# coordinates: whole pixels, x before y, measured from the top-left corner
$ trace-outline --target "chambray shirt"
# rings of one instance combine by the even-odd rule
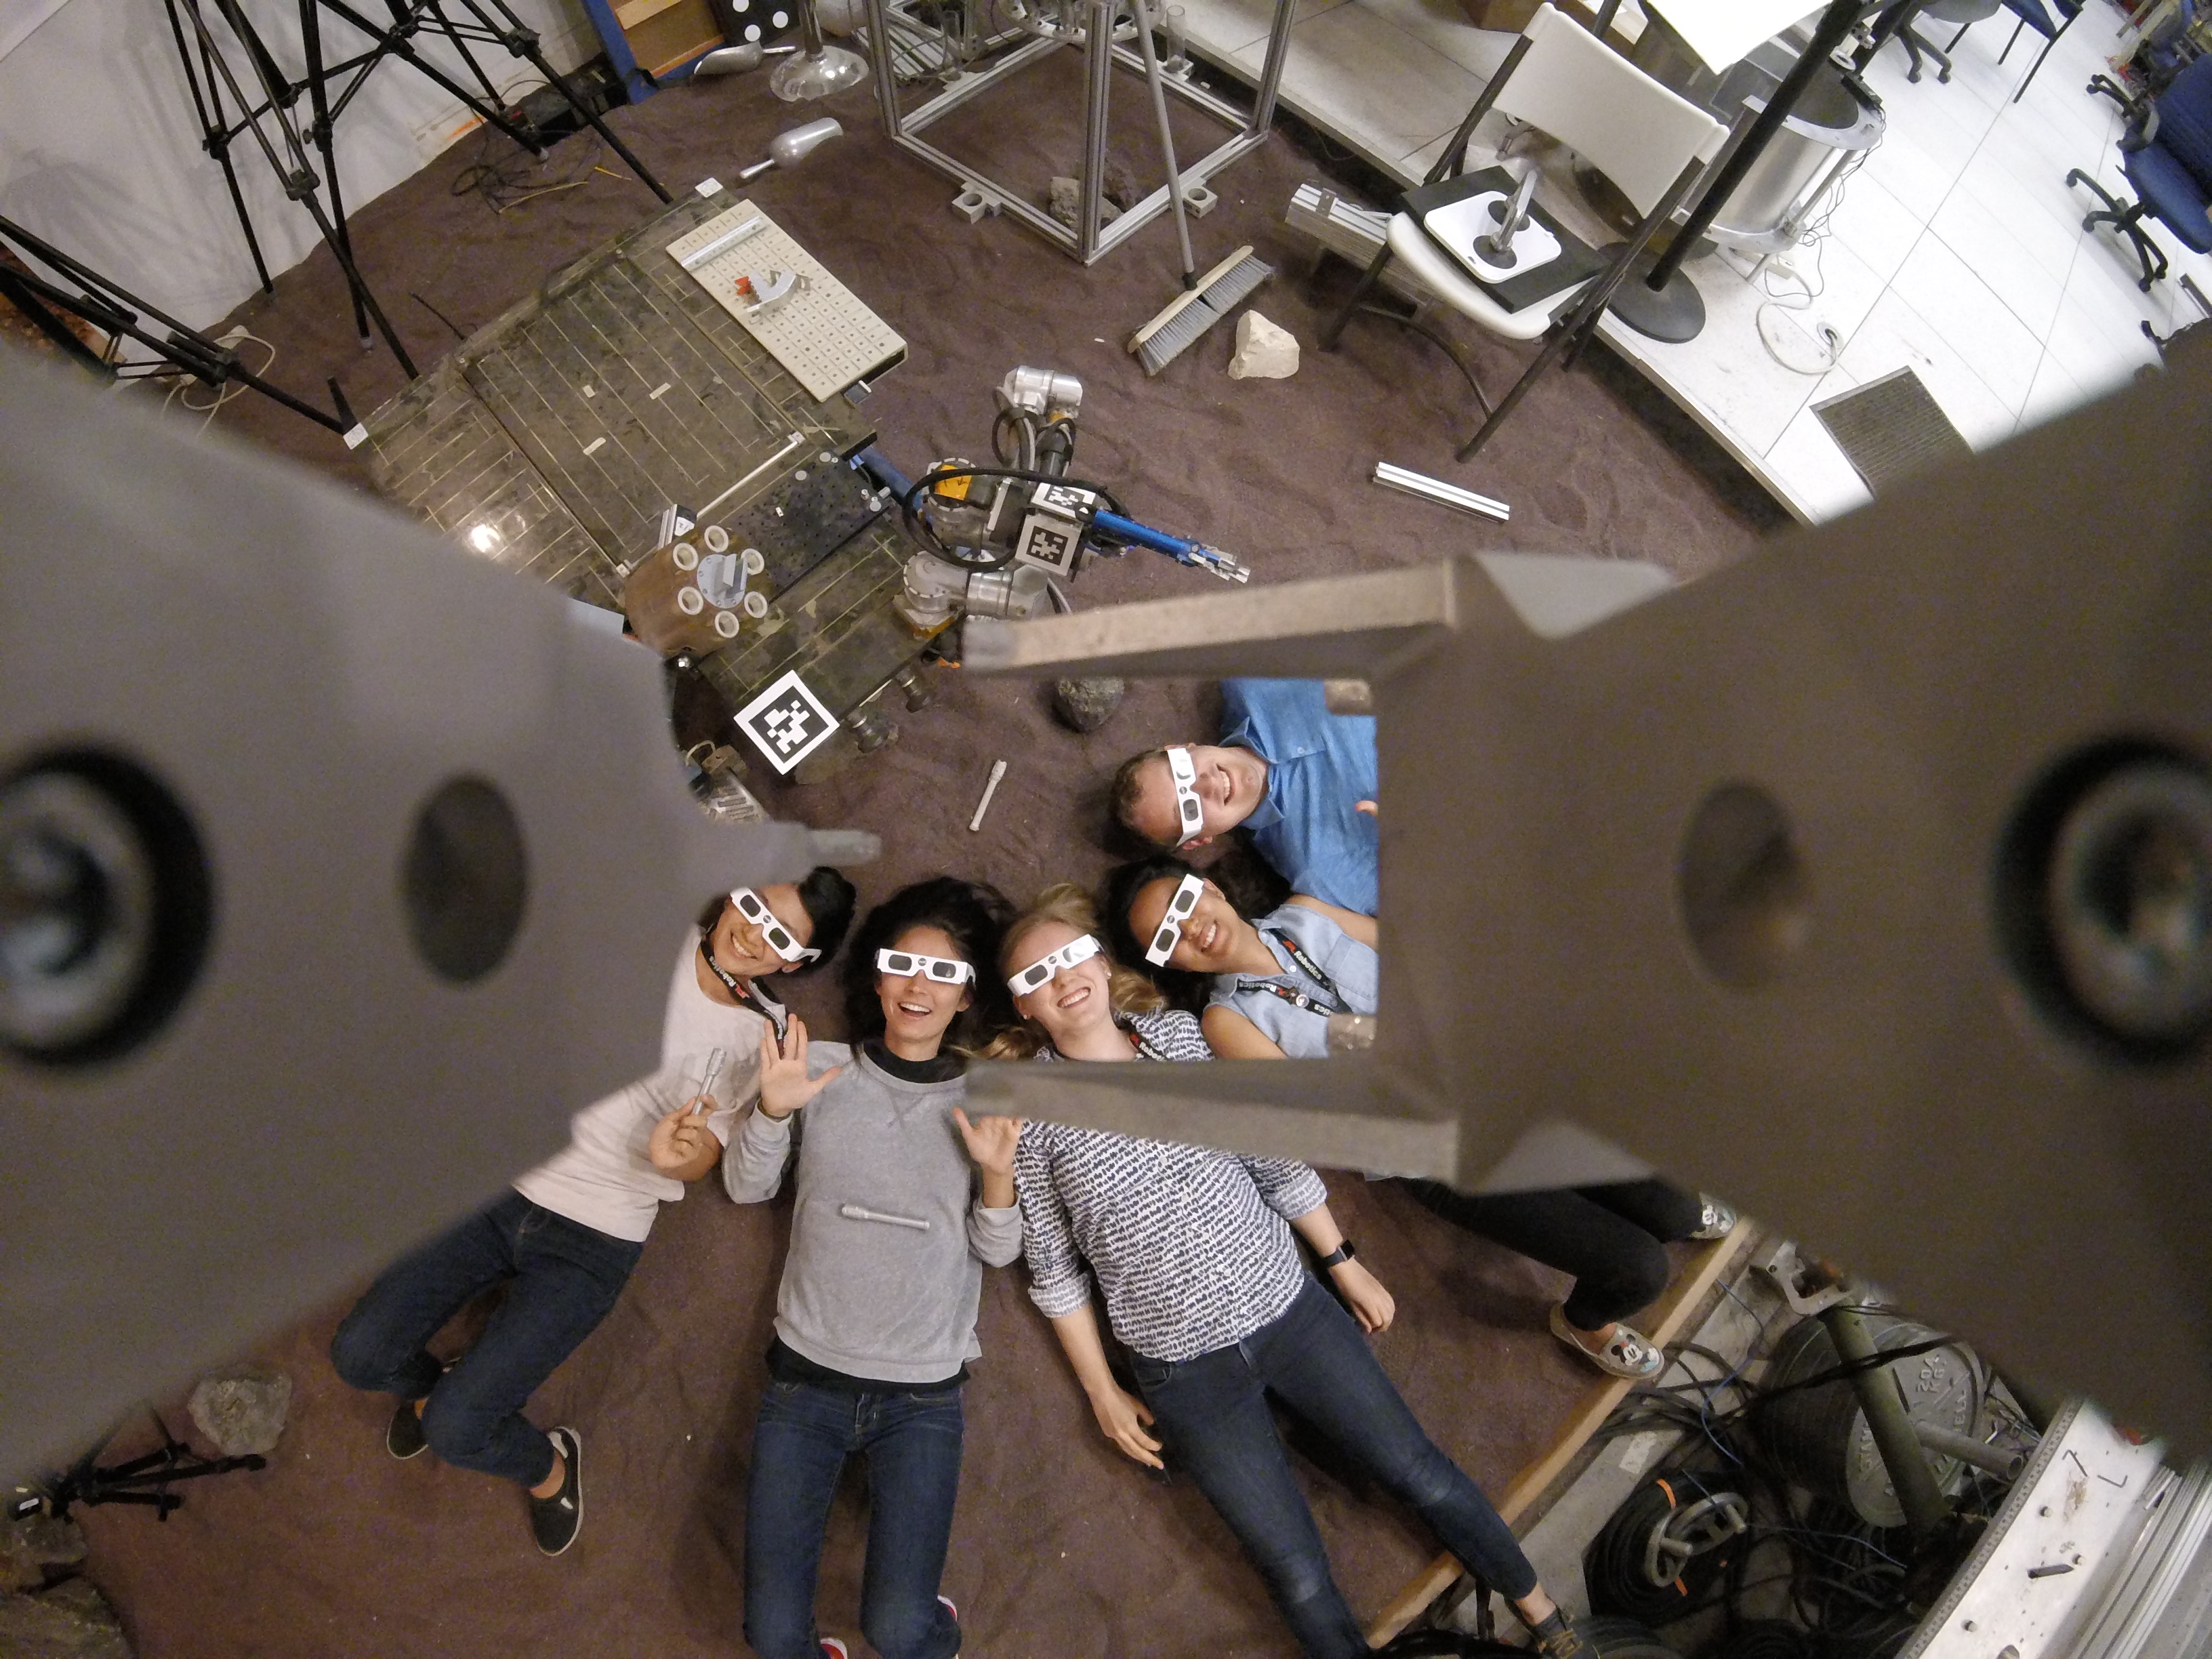
[[[1378,834],[1376,818],[1355,810],[1357,801],[1377,799],[1378,773],[1373,717],[1330,714],[1326,709],[1322,683],[1304,680],[1238,678],[1223,681],[1224,744],[1246,747],[1269,763],[1266,797],[1245,821],[1259,849],[1298,891],[1368,915],[1378,910]]]

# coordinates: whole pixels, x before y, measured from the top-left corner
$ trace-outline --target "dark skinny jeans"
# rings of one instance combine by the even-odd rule
[[[550,1476],[555,1458],[551,1441],[521,1414],[527,1400],[610,1311],[644,1248],[547,1211],[513,1192],[392,1266],[377,1279],[339,1328],[330,1351],[338,1376],[354,1388],[425,1401],[422,1422],[429,1449],[448,1463],[536,1486]],[[426,1344],[473,1296],[510,1278],[514,1282],[473,1347],[447,1372]]]
[[[1310,1277],[1286,1312],[1239,1342],[1176,1364],[1131,1354],[1136,1380],[1164,1438],[1169,1468],[1190,1475],[1236,1534],[1309,1659],[1358,1659],[1370,1650],[1334,1580],[1316,1524],[1294,1477],[1264,1395],[1272,1392],[1425,1519],[1447,1549],[1507,1596],[1518,1601],[1537,1586],[1536,1574],[1501,1518],[1471,1479],[1429,1439],[1380,1365],[1352,1316]]]
[[[1673,1267],[1663,1244],[1688,1237],[1702,1223],[1702,1206],[1697,1198],[1661,1180],[1649,1180],[1577,1188],[1466,1195],[1434,1182],[1408,1181],[1405,1185],[1426,1207],[1463,1228],[1574,1277],[1576,1282],[1564,1308],[1567,1322],[1582,1331],[1596,1331],[1649,1305],[1665,1290]]]

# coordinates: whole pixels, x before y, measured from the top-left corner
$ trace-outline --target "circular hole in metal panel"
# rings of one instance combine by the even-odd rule
[[[40,760],[0,781],[0,1046],[32,1060],[61,1065],[111,1059],[140,1044],[179,1006],[204,960],[212,921],[211,886],[200,838],[172,794],[143,768],[109,754],[74,750]]]
[[[1747,782],[1729,782],[1712,789],[1692,816],[1677,859],[1677,895],[1682,919],[1698,958],[1718,981],[1737,988],[1752,989],[1772,981],[1802,947],[1811,928],[1811,884],[1786,813],[1768,793]]]
[[[2124,741],[2094,746],[2062,763],[2031,790],[2007,830],[1996,864],[1996,916],[1999,936],[2015,975],[2040,1012],[2060,1030],[2109,1057],[2148,1063],[2170,1061],[2192,1052],[2212,1030],[2212,775],[2193,760],[2162,744]]]
[[[480,778],[459,777],[449,781],[434,793],[416,815],[401,872],[401,896],[411,939],[420,956],[440,976],[456,982],[469,983],[489,973],[501,963],[523,921],[527,896],[527,863],[520,823],[498,788]]]

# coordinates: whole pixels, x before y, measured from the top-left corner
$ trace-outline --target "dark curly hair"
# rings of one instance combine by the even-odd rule
[[[1146,941],[1136,938],[1128,918],[1135,896],[1148,884],[1162,879],[1178,881],[1188,874],[1206,875],[1180,857],[1164,854],[1120,866],[1107,877],[1103,918],[1103,938],[1109,954],[1120,963],[1152,980],[1174,1006],[1196,1012],[1204,1007],[1211,985],[1210,976],[1152,963],[1145,957]]]
[[[816,866],[797,886],[799,900],[813,927],[807,945],[821,954],[786,971],[796,975],[806,974],[826,965],[836,956],[853,919],[858,896],[854,884],[835,867]],[[730,902],[727,894],[717,895],[703,907],[696,923],[702,935],[712,932]]]
[[[908,885],[870,911],[860,926],[843,970],[848,1036],[855,1043],[882,1034],[884,1022],[878,990],[877,953],[914,927],[934,926],[952,939],[960,957],[974,965],[977,977],[969,988],[970,1006],[957,1015],[946,1034],[946,1047],[968,1052],[979,1046],[1014,1017],[998,965],[1004,932],[1017,915],[1012,904],[993,886],[945,876]]]

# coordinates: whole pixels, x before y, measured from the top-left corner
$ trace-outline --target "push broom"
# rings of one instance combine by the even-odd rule
[[[1200,277],[1196,274],[1182,191],[1168,114],[1164,82],[1152,38],[1147,0],[1133,0],[1146,71],[1159,130],[1181,256],[1184,291],[1130,337],[1127,349],[1137,356],[1147,377],[1153,376],[1234,309],[1273,272],[1273,268],[1254,256],[1252,246],[1241,246]]]

